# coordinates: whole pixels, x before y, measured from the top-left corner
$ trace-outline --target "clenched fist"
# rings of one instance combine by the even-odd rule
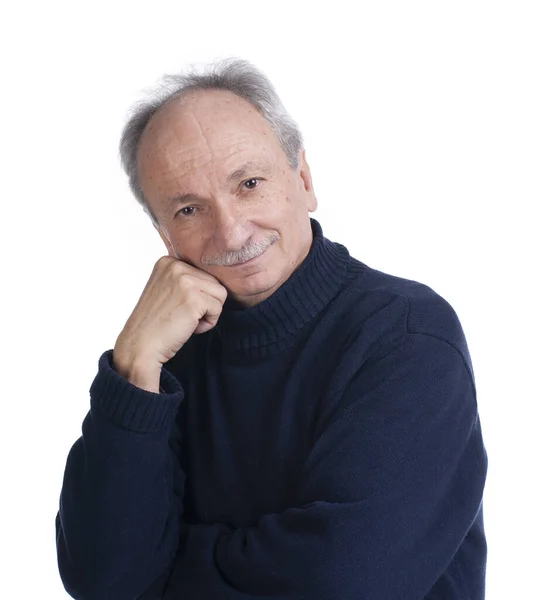
[[[210,330],[216,325],[227,297],[227,290],[215,277],[182,261],[170,256],[161,256],[156,263],[150,277],[133,311],[116,341],[113,353],[113,362],[117,371],[135,385],[149,391],[159,392],[160,372],[163,364],[172,358],[193,334],[200,334]]]

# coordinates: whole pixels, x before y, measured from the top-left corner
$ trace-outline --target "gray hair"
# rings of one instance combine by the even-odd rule
[[[294,170],[299,164],[300,152],[303,147],[303,137],[297,124],[286,110],[269,79],[249,61],[235,58],[227,58],[208,65],[207,72],[199,73],[194,69],[187,73],[164,75],[146,97],[133,106],[128,120],[123,129],[120,142],[120,154],[122,166],[128,177],[130,189],[156,227],[159,227],[158,221],[143,193],[137,172],[137,153],[141,138],[146,126],[154,114],[170,100],[190,90],[207,90],[212,89],[229,91],[250,102],[269,123],[286,155],[289,164]]]

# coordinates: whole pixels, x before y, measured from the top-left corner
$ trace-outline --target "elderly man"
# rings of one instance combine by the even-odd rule
[[[266,77],[245,60],[225,60],[208,71],[166,77],[156,94],[136,108],[122,134],[121,155],[131,188],[153,222],[169,253],[157,260],[147,285],[112,348],[102,354],[90,392],[90,409],[68,457],[56,522],[59,571],[68,594],[82,600],[168,599],[394,600],[483,599],[487,551],[482,504],[488,461],[483,442],[471,361],[463,330],[453,307],[427,285],[378,271],[352,257],[345,246],[324,237],[321,225],[308,215],[318,207],[301,135]]]

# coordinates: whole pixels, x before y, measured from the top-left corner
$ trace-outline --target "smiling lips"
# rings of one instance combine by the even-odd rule
[[[266,253],[269,248],[269,246],[266,250],[257,256],[252,258],[247,261],[241,263],[237,263],[233,265],[230,266],[234,267],[238,267],[248,265],[254,262]]]
[[[248,261],[243,262],[232,265],[230,265],[236,267],[240,266],[243,266],[253,262],[254,261],[255,261],[263,255],[265,253],[261,253],[261,254],[248,260]]]

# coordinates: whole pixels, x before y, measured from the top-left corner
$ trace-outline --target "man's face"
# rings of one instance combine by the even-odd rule
[[[159,232],[169,254],[213,275],[227,288],[230,296],[244,306],[252,306],[264,300],[285,282],[306,257],[313,240],[308,212],[316,211],[317,203],[313,190],[310,172],[303,152],[298,169],[293,170],[268,123],[250,103],[230,92],[214,90],[189,93],[170,102],[154,115],[144,131],[138,153],[138,170],[142,189],[160,225]],[[257,256],[252,262],[240,263]]]

